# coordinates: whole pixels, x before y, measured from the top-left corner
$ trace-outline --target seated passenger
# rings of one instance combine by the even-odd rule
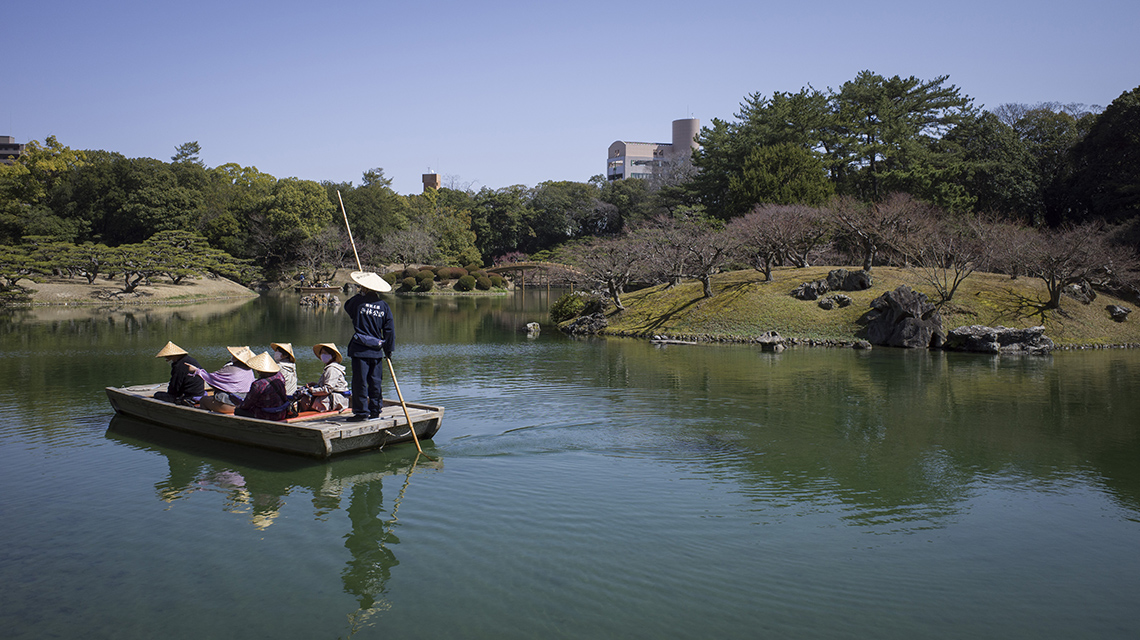
[[[235,409],[235,415],[270,420],[284,420],[291,403],[285,391],[284,379],[280,372],[280,367],[266,351],[250,359],[248,364],[256,372],[258,377],[252,384],[242,403]]]
[[[158,399],[179,404],[192,405],[204,395],[204,385],[202,380],[192,375],[192,370],[198,368],[198,362],[183,349],[169,341],[154,357],[164,358],[171,363],[171,374],[166,392],[155,392],[154,397]]]
[[[271,343],[270,347],[273,349],[273,360],[278,363],[283,378],[284,378],[287,395],[292,396],[296,393],[298,384],[295,361],[296,362],[291,343]]]
[[[248,365],[248,361],[252,358],[253,354],[248,347],[226,347],[232,357],[228,363],[213,373],[198,367],[190,367],[190,372],[205,381],[214,391],[213,395],[202,398],[200,406],[215,412],[232,414],[236,406],[240,405],[253,382],[255,375]]]
[[[298,398],[298,409],[302,411],[315,411],[320,412],[342,410],[349,408],[347,393],[349,388],[345,375],[345,367],[341,364],[343,357],[334,343],[322,343],[313,346],[313,352],[325,365],[321,378],[318,382],[307,385]]]

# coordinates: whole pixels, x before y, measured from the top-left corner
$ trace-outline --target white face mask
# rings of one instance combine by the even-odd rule
[[[281,352],[277,351],[275,351],[273,355],[273,358],[275,362],[281,362],[283,356]]]
[[[322,352],[320,356],[320,360],[325,364],[331,363],[334,359],[333,355],[326,352]]]

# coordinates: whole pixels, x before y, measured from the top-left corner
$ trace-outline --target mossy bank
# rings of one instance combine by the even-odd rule
[[[660,285],[623,295],[624,312],[611,308],[604,334],[622,336],[663,336],[674,339],[710,341],[750,341],[773,329],[786,338],[817,344],[846,344],[859,339],[863,326],[861,321],[875,298],[904,284],[938,302],[933,288],[914,270],[876,266],[872,273],[873,285],[869,290],[841,292],[853,299],[850,306],[825,310],[817,302],[795,299],[790,292],[801,283],[824,279],[834,267],[818,267],[773,269],[773,281],[767,283],[755,269],[722,273],[712,278],[713,298],[703,298],[701,283],[690,279],[674,287]],[[1140,346],[1140,317],[1135,316],[1123,322],[1114,322],[1104,307],[1111,304],[1134,308],[1135,304],[1102,293],[1089,305],[1064,296],[1060,310],[1043,309],[1048,297],[1042,281],[1024,277],[1014,279],[1002,274],[976,273],[963,282],[952,301],[940,307],[944,330],[966,325],[1003,326],[1017,328],[1045,325],[1047,334],[1061,349],[1088,346]]]

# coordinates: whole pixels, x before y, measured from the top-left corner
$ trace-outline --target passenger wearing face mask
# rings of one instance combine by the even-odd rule
[[[279,365],[281,374],[285,381],[286,391],[287,395],[292,396],[296,393],[298,384],[294,354],[291,343],[271,343],[272,355],[275,362]]]
[[[318,382],[307,385],[298,398],[298,409],[302,411],[341,411],[350,407],[347,393],[349,389],[345,374],[345,368],[342,363],[343,357],[334,343],[322,343],[313,346],[313,352],[325,365],[321,378]]]

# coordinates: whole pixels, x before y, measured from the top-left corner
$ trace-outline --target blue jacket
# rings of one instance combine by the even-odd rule
[[[348,353],[349,357],[368,358],[390,357],[394,344],[394,322],[391,310],[387,303],[373,293],[356,294],[344,304],[344,309],[353,320],[354,334],[348,345]]]

